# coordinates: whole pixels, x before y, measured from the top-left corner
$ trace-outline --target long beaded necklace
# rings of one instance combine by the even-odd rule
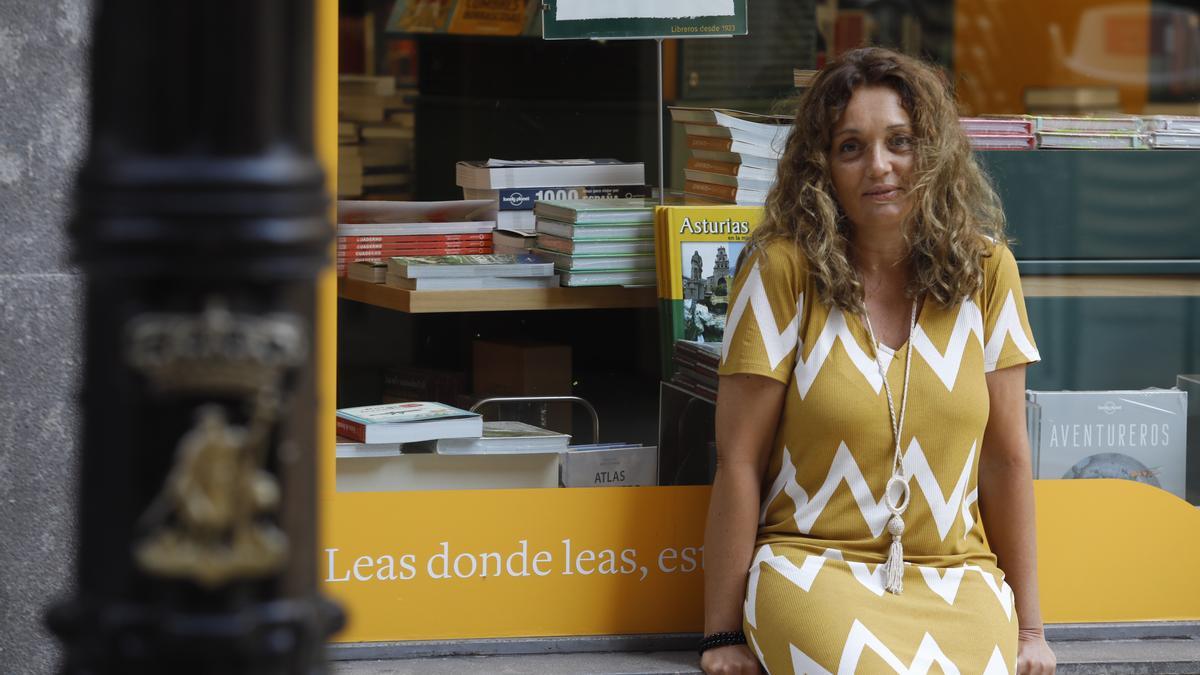
[[[910,490],[904,470],[901,443],[901,434],[906,409],[909,379],[917,311],[917,300],[913,301],[910,318],[910,328],[906,354],[900,411],[897,419],[894,401],[885,369],[879,357],[877,340],[871,324],[869,315],[865,308],[863,313],[877,367],[886,393],[890,420],[894,437],[894,451],[892,472],[885,489],[884,499],[891,516],[887,525],[887,531],[892,537],[888,558],[884,565],[885,590],[896,595],[902,594],[904,565],[902,539],[905,526],[902,516],[910,501]],[[899,494],[893,499],[893,485],[899,486]]]

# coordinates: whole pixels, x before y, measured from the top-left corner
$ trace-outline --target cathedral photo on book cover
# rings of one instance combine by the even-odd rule
[[[702,242],[693,244],[683,244],[681,250],[686,272],[682,280],[684,308],[684,327],[683,340],[719,343],[722,339],[728,307],[729,294],[736,271],[736,264],[744,247],[744,243],[717,242]]]

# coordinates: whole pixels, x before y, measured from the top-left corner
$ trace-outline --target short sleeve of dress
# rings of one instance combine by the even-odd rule
[[[984,359],[985,373],[1021,364],[1037,362],[1040,358],[1029,323],[1017,265],[1012,252],[1005,246],[996,246],[984,263],[985,271],[984,289],[982,294],[985,344],[984,349]]]
[[[804,274],[799,253],[791,243],[777,242],[749,254],[738,268],[728,306],[721,355],[720,375],[749,374],[765,376],[785,383],[789,381],[795,360],[799,326],[802,319]]]

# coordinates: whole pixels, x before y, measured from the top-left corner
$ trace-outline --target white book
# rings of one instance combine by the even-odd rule
[[[481,255],[415,256],[403,256],[393,257],[388,260],[388,274],[410,278],[498,277],[541,277],[553,274],[553,263],[530,255]]]
[[[534,251],[540,256],[553,261],[556,270],[566,270],[575,272],[586,271],[654,270],[655,260],[653,253],[646,253],[623,255],[574,255],[535,248]]]
[[[557,452],[566,450],[571,436],[516,421],[490,421],[484,423],[482,437],[473,439],[442,439],[436,443],[436,452],[440,454],[515,454]]]
[[[1120,133],[1140,133],[1143,129],[1142,121],[1138,117],[1130,115],[1114,115],[1105,117],[1077,116],[1038,116],[1034,118],[1036,131],[1043,132],[1097,132]]]
[[[1098,133],[1076,132],[1036,132],[1038,147],[1050,149],[1143,149],[1149,147],[1146,135],[1134,133]]]
[[[586,286],[647,286],[656,284],[656,270],[652,269],[643,270],[582,272],[562,272],[561,277],[563,286],[577,287]]]
[[[1200,132],[1200,117],[1194,116],[1155,115],[1142,118],[1146,128],[1149,131],[1192,132]]]
[[[654,237],[653,225],[584,225],[567,223],[539,218],[537,221],[536,230],[538,234],[545,234],[565,238],[597,240],[602,239],[624,239]]]
[[[643,162],[624,162],[614,159],[514,160],[490,159],[486,161],[461,161],[456,164],[456,180],[459,187],[490,190],[525,187],[566,187],[584,185],[641,185],[645,183],[645,171]]]
[[[521,289],[554,288],[560,286],[560,280],[557,274],[540,277],[460,277],[438,278],[420,278],[414,279],[390,274],[385,277],[386,286],[407,290],[424,291],[457,290]]]
[[[1184,132],[1156,131],[1149,135],[1150,145],[1157,149],[1173,149],[1200,148],[1200,133],[1192,132]]]
[[[655,243],[653,238],[595,240],[563,238],[541,233],[537,238],[536,243],[538,247],[545,250],[568,254],[599,255],[612,255],[653,253]]]

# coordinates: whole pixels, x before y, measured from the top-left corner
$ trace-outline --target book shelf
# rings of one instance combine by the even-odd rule
[[[413,291],[345,278],[338,278],[338,297],[383,308],[409,313],[492,312],[522,310],[552,310],[650,308],[656,307],[656,295],[654,287],[565,287],[530,289],[463,290],[447,291]]]

